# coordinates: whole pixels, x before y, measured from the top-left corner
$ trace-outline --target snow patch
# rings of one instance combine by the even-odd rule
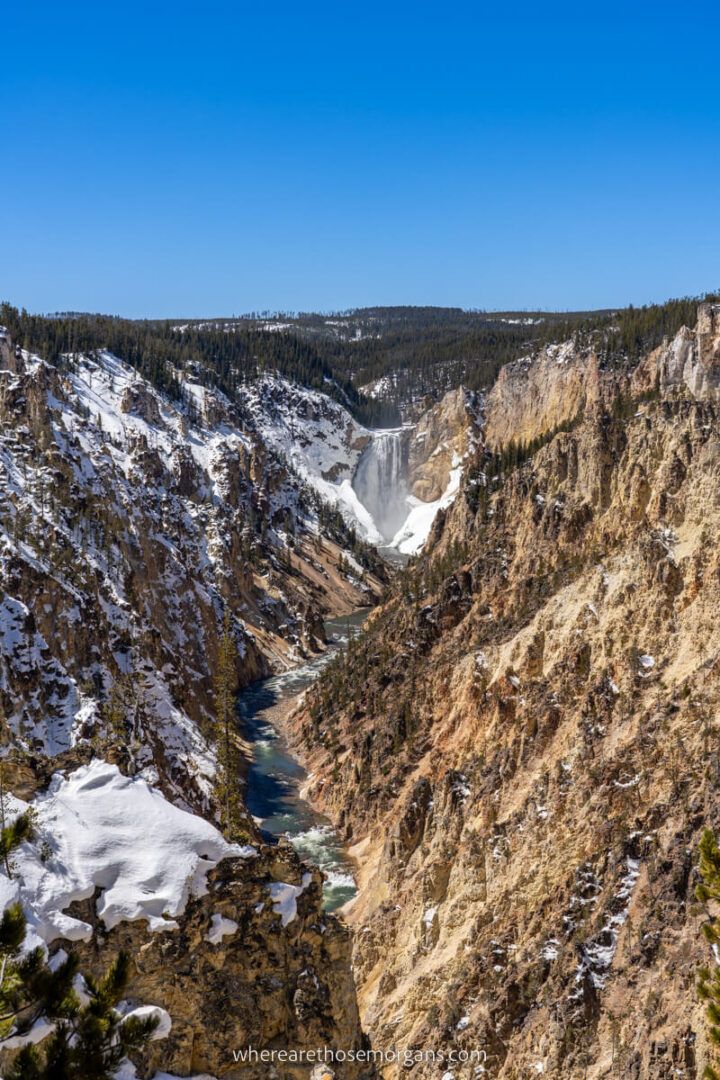
[[[237,931],[239,927],[238,923],[231,919],[224,916],[220,913],[213,913],[211,920],[211,925],[210,929],[205,935],[205,940],[213,944],[218,944],[222,941],[223,937],[232,935]]]
[[[255,848],[229,844],[210,823],[173,805],[143,779],[123,776],[115,765],[96,760],[72,773],[67,779],[56,773],[47,792],[38,796],[32,805],[36,812],[37,839],[24,845],[13,855],[17,873],[13,880],[0,873],[0,903],[3,908],[20,899],[28,920],[27,948],[45,944],[59,937],[71,940],[89,940],[94,932],[89,924],[64,912],[73,901],[91,899],[99,889],[95,910],[109,930],[122,921],[146,920],[151,932],[175,929],[189,897],[206,893],[206,873],[226,857],[253,857]],[[17,813],[27,805],[14,799]]]
[[[166,1038],[169,1034],[172,1028],[172,1020],[169,1013],[165,1009],[160,1006],[154,1005],[143,1005],[134,1008],[124,1014],[123,1019],[123,1023],[132,1018],[139,1020],[145,1020],[152,1017],[157,1018],[158,1024],[151,1036],[151,1041],[157,1041]]]
[[[458,466],[451,470],[448,484],[442,496],[433,502],[423,503],[412,496],[407,497],[411,509],[405,522],[393,538],[391,545],[403,554],[412,555],[420,551],[427,539],[438,511],[451,505],[459,489],[463,466]]]
[[[304,873],[299,887],[283,882],[270,883],[267,887],[275,913],[281,915],[281,923],[284,928],[297,917],[297,899],[311,883],[313,876],[309,873]]]

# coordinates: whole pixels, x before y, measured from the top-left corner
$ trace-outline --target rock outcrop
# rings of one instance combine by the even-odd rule
[[[578,420],[587,412],[608,407],[624,391],[636,396],[656,391],[666,394],[685,390],[698,399],[715,399],[720,391],[720,304],[700,304],[695,328],[683,327],[673,338],[647,354],[633,371],[601,359],[597,343],[591,340],[581,344],[575,339],[541,348],[538,353],[504,365],[484,402],[484,436],[487,447],[496,451],[512,443],[525,444]]]
[[[548,345],[535,356],[529,356],[506,365],[501,369],[496,382],[486,397],[484,435],[487,445],[494,451],[512,443],[528,443],[539,436],[579,417],[599,397],[601,376],[598,358],[590,347],[580,347],[572,340],[561,344]]]
[[[307,1053],[324,1047],[347,1052],[360,1050],[366,1044],[361,1030],[351,966],[352,939],[349,930],[322,910],[322,880],[319,871],[303,867],[288,844],[279,849],[263,848],[257,859],[223,861],[209,877],[209,894],[191,900],[175,932],[148,934],[143,924],[123,922],[108,933],[98,933],[91,943],[62,947],[78,951],[81,971],[100,976],[121,948],[134,958],[127,996],[129,1002],[163,1007],[173,1020],[169,1036],[152,1043],[138,1063],[138,1075],[151,1078],[157,1070],[178,1075],[208,1074],[228,1080],[307,1080],[310,1066],[278,1058],[274,1063],[259,1052]],[[271,890],[276,883],[296,891],[295,912],[289,919],[272,900]],[[376,1075],[371,1065],[349,1062],[336,1075],[343,1080],[369,1080]],[[91,901],[85,914],[92,919]]]
[[[423,413],[411,432],[408,450],[408,487],[411,494],[423,502],[431,503],[440,499],[448,486],[452,470],[465,459],[473,447],[477,432],[477,422],[475,404],[471,396],[462,387],[449,392],[436,404]]]
[[[638,390],[656,386],[661,393],[687,392],[697,399],[717,399],[720,395],[720,305],[707,303],[699,306],[697,326],[694,330],[683,328],[669,345],[663,345],[648,356],[639,366],[633,377],[633,389]]]

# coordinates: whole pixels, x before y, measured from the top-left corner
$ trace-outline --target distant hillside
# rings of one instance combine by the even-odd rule
[[[258,330],[278,335],[294,334],[313,345],[318,355],[336,372],[373,399],[392,403],[402,408],[428,395],[437,400],[447,391],[463,385],[475,390],[491,385],[502,365],[528,351],[550,326],[566,317],[544,312],[517,312],[489,313],[452,307],[366,307],[342,313],[322,314],[313,313],[262,315],[253,314],[242,319],[199,324],[206,329],[220,327],[226,329],[251,326]],[[581,313],[576,318],[583,321],[587,313]]]
[[[307,340],[313,340],[318,353],[333,370],[352,380],[355,385],[369,395],[403,407],[427,395],[436,399],[461,384],[472,390],[490,388],[503,364],[533,353],[547,343],[599,335],[602,339],[601,350],[607,362],[633,361],[684,325],[693,325],[698,301],[714,299],[710,296],[678,299],[644,307],[564,313],[535,311],[471,312],[456,308],[421,307],[367,308],[330,316],[304,315],[259,319],[253,324],[268,331],[281,327],[284,334],[293,330]]]
[[[304,386],[320,390],[349,408],[360,422],[370,426],[399,423],[397,411],[387,402],[375,401],[359,392],[348,377],[311,343],[296,333],[270,332],[247,322],[174,325],[168,321],[132,320],[106,315],[64,313],[52,316],[31,315],[4,303],[0,307],[0,322],[18,345],[62,367],[63,354],[91,353],[103,349],[120,356],[158,389],[179,400],[182,395],[180,372],[190,373],[200,384],[221,390],[234,400],[239,387],[269,372],[277,373]]]
[[[681,325],[693,325],[697,303],[708,297],[681,298],[643,307],[574,312],[520,311],[485,312],[441,307],[372,307],[337,313],[254,313],[241,318],[179,323],[185,331],[203,334],[256,331],[285,343],[294,336],[312,347],[316,356],[343,386],[350,382],[363,396],[403,409],[429,395],[437,401],[444,393],[461,385],[473,390],[490,388],[504,364],[537,352],[543,345],[575,337],[582,341],[598,335],[600,351],[606,363],[634,363],[643,353],[677,332]]]
[[[437,401],[448,391],[462,385],[471,390],[489,389],[506,363],[535,354],[544,345],[573,338],[592,343],[605,364],[633,364],[641,355],[675,334],[682,325],[693,325],[698,301],[715,299],[711,294],[636,308],[565,313],[534,311],[485,312],[441,307],[372,307],[337,313],[254,313],[240,317],[197,320],[130,320],[104,315],[62,313],[51,316],[29,315],[5,304],[0,306],[0,324],[6,325],[16,342],[56,363],[62,354],[107,349],[125,359],[161,390],[176,396],[181,393],[178,372],[190,372],[200,383],[221,389],[233,399],[239,387],[273,371],[302,385],[321,390],[350,409],[357,420],[368,427],[389,427],[399,424],[408,407],[428,397]]]

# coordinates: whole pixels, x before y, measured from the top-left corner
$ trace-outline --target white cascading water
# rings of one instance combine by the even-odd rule
[[[407,479],[408,430],[378,432],[362,454],[353,481],[353,487],[361,503],[369,511],[378,530],[388,544],[406,520],[409,511]]]

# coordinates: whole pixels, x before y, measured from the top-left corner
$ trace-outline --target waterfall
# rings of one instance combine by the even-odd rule
[[[406,430],[377,432],[361,456],[353,481],[353,487],[360,501],[371,515],[378,530],[388,543],[406,520],[409,510],[408,504],[407,471],[408,443]]]

